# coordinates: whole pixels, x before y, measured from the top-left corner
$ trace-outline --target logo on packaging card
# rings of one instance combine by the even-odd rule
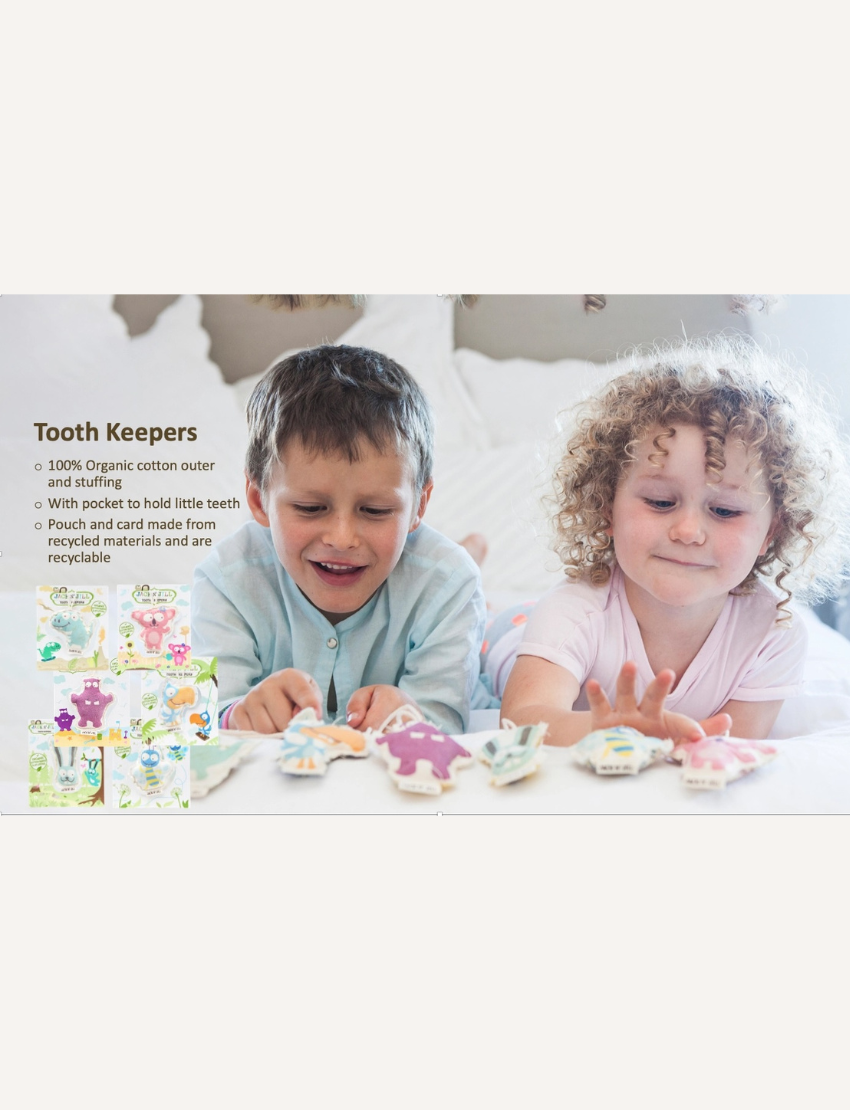
[[[91,592],[80,590],[72,590],[64,587],[53,587],[50,595],[50,599],[53,604],[60,606],[77,607],[89,605],[93,601],[94,596]],[[105,611],[105,605],[102,610]]]
[[[177,591],[165,588],[153,588],[148,585],[141,585],[135,587],[132,591],[132,597],[136,603],[143,605],[156,605],[173,603],[177,596]]]

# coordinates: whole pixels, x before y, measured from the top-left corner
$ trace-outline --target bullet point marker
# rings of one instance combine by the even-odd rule
[[[37,529],[41,529],[42,526],[40,522],[38,522],[35,524],[35,528]]]
[[[41,464],[36,463],[35,465],[35,469],[37,470],[41,470],[42,468]]]
[[[40,509],[42,507],[42,503],[40,502],[35,502],[35,507],[36,509]]]

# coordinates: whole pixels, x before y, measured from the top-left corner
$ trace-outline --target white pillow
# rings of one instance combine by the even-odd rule
[[[600,387],[624,369],[618,362],[606,365],[580,360],[568,359],[550,363],[518,358],[495,360],[474,350],[458,349],[455,353],[455,364],[461,381],[488,428],[490,446],[496,447],[519,441],[552,436],[558,415]]]
[[[447,299],[432,295],[370,295],[366,300],[363,315],[334,343],[372,348],[397,361],[414,376],[428,397],[435,419],[435,451],[489,446],[490,437],[484,420],[463,384],[453,361],[453,306]],[[264,372],[234,382],[232,388],[239,404],[244,409],[252,392]],[[304,348],[285,351],[275,359],[272,365]]]
[[[453,360],[454,305],[448,298],[429,295],[371,295],[367,298],[363,315],[338,339],[337,343],[371,348],[389,356],[413,374],[429,399],[435,418],[435,450],[438,455],[444,450],[489,446],[489,438],[485,421],[464,386]]]
[[[504,593],[535,597],[557,584],[563,577],[560,561],[549,548],[549,509],[540,502],[550,485],[551,464],[545,444],[531,439],[502,447],[483,450],[456,450],[439,452],[436,457],[434,490],[425,518],[426,522],[457,542],[470,532],[482,532],[487,539],[489,550],[482,567],[482,579],[487,597]]]
[[[7,519],[17,527],[3,538],[1,571],[4,588],[28,589],[41,583],[116,584],[120,581],[187,581],[207,549],[191,545],[195,535],[218,541],[247,517],[242,473],[246,440],[244,417],[216,366],[208,359],[209,337],[200,324],[202,302],[195,296],[183,296],[163,312],[148,333],[131,339],[123,319],[112,311],[109,296],[7,296],[0,297],[0,363],[8,373],[5,412],[9,432],[0,443],[0,464],[3,468]],[[48,517],[60,519],[108,520],[112,517],[199,519],[215,521],[216,530],[164,532],[158,536],[191,535],[188,547],[90,548],[110,552],[110,564],[48,564],[47,553],[69,550],[47,547]],[[76,488],[77,477],[96,477],[93,471],[50,472],[49,460],[143,461],[175,461],[177,472],[118,472],[107,476],[121,479],[121,491],[108,487]],[[150,445],[146,441],[108,442],[106,426],[115,422],[131,427],[195,426],[198,440]],[[37,442],[36,421],[62,428],[88,422],[98,428],[98,442]],[[97,498],[124,500],[124,509],[82,511],[82,500]],[[177,496],[204,499],[204,511],[176,510]],[[206,499],[239,499],[239,510],[208,510]],[[49,509],[49,497],[76,497],[80,509]],[[171,509],[144,509],[144,499],[172,498]],[[180,470],[183,461],[215,463],[209,471]],[[71,474],[71,488],[48,488],[48,479]],[[130,496],[143,502],[138,512],[126,510]],[[147,529],[127,534],[148,535]]]

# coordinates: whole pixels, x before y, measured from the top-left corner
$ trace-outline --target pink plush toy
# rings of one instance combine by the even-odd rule
[[[138,623],[141,627],[140,635],[149,651],[154,652],[160,652],[166,636],[171,632],[171,625],[178,611],[174,608],[159,606],[155,606],[144,610],[140,609],[131,613],[132,619]]]
[[[674,749],[671,757],[682,764],[683,769],[682,780],[685,785],[697,789],[721,789],[730,782],[752,771],[773,759],[778,754],[776,748],[764,742],[734,739],[724,735],[712,735],[694,742],[683,744]]]

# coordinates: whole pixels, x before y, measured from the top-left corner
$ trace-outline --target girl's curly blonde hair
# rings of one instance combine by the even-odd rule
[[[554,476],[556,512],[554,517],[555,547],[569,577],[601,585],[608,581],[614,559],[613,539],[607,533],[616,486],[635,456],[636,448],[653,428],[669,429],[676,423],[699,426],[704,432],[706,469],[719,480],[725,464],[724,445],[731,439],[741,440],[758,458],[775,506],[775,528],[770,545],[735,592],[752,592],[760,575],[771,580],[784,596],[778,604],[781,614],[793,591],[810,602],[832,594],[847,575],[850,561],[850,477],[846,460],[848,449],[826,409],[824,398],[800,369],[743,336],[724,336],[634,351],[629,370],[609,383],[604,390],[578,407],[573,428]],[[663,432],[653,439],[659,457],[667,454]]]

